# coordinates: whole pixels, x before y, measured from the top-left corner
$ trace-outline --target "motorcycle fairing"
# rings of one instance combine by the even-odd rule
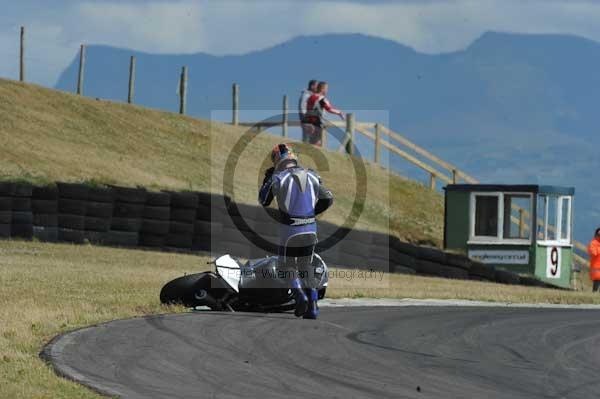
[[[215,260],[215,262],[217,273],[232,289],[239,293],[239,285],[241,278],[240,264],[233,258],[229,255],[223,255]]]

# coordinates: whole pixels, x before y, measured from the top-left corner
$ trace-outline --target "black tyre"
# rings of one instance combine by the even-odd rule
[[[379,245],[371,244],[367,247],[369,248],[367,253],[369,257],[376,257],[384,259],[389,259],[391,256],[391,252],[389,246],[385,246]]]
[[[40,241],[47,242],[54,242],[58,241],[58,228],[54,227],[33,226],[33,237]]]
[[[372,233],[372,243],[377,246],[381,246],[390,247],[391,242],[391,238],[388,234],[378,233]]]
[[[110,228],[111,220],[107,218],[98,218],[94,217],[86,216],[84,220],[84,231],[103,232],[107,232]]]
[[[221,223],[212,223],[208,221],[197,220],[194,225],[194,235],[217,235],[222,233],[223,227]]]
[[[0,182],[0,196],[4,196],[9,197],[13,196],[15,192],[15,183],[11,182]]]
[[[144,206],[140,204],[127,203],[121,202],[115,202],[113,212],[113,216],[119,218],[133,218],[137,219],[141,218],[144,210]]]
[[[58,241],[65,242],[81,244],[84,242],[84,230],[77,230],[65,228],[58,228]]]
[[[47,199],[33,199],[31,202],[31,209],[34,213],[41,214],[52,214],[58,212],[58,201],[55,199],[45,200]]]
[[[192,235],[184,234],[168,234],[166,241],[166,245],[172,247],[182,249],[192,249],[193,239]]]
[[[16,237],[25,239],[29,239],[33,238],[33,225],[31,224],[11,224],[11,237]]]
[[[88,216],[100,218],[108,218],[112,217],[113,211],[113,202],[97,202],[88,202],[86,209],[86,215]]]
[[[190,235],[190,236],[194,234],[194,224],[192,223],[186,223],[171,221],[170,224],[170,228],[169,233],[172,234],[177,234]]]
[[[495,270],[494,266],[477,262],[472,262],[471,268],[469,270],[469,274],[471,277],[484,279],[490,281],[495,281]]]
[[[344,253],[340,253],[337,258],[337,259],[334,263],[344,268],[348,268],[353,269],[364,267],[366,261],[363,257],[357,256],[352,255]]]
[[[169,193],[165,192],[147,192],[146,202],[145,202],[147,206],[156,207],[169,207],[171,203],[171,197]]]
[[[89,191],[89,186],[83,184],[71,183],[57,183],[58,192],[60,198],[72,199],[77,200],[87,200]]]
[[[59,213],[63,214],[78,215],[82,216],[86,214],[86,210],[87,202],[83,200],[65,199],[61,198],[58,202],[58,207]]]
[[[402,253],[395,250],[390,250],[390,262],[395,265],[406,267],[416,270],[416,261],[413,256]]]
[[[327,287],[324,287],[318,290],[318,299],[320,300],[325,298],[326,292]]]
[[[52,200],[56,201],[58,198],[58,191],[57,187],[53,185],[48,186],[34,187],[32,193],[32,198],[36,200]]]
[[[372,244],[373,236],[372,232],[361,230],[352,230],[345,238],[344,240],[355,241],[353,242],[358,242],[364,245],[368,245]]]
[[[170,200],[171,206],[175,208],[194,209],[198,208],[199,199],[197,193],[185,192],[172,192]]]
[[[145,234],[141,234],[140,236],[140,240],[139,241],[141,246],[149,247],[158,248],[166,246],[166,236],[164,235]]]
[[[471,260],[467,257],[463,255],[456,254],[450,253],[446,253],[446,263],[450,266],[460,268],[465,270],[469,270],[472,264]]]
[[[225,291],[224,285],[219,281],[219,277],[211,273],[195,273],[197,274],[186,275],[173,280],[163,286],[160,293],[160,301],[164,304],[180,304],[189,307],[204,306],[208,306],[215,310],[221,310],[219,306],[215,301],[215,297],[221,297]]]
[[[436,248],[426,247],[418,247],[417,252],[417,258],[419,259],[442,264],[446,264],[446,253]]]
[[[12,212],[10,211],[0,211],[0,224],[10,224],[12,221]]]
[[[105,243],[107,239],[107,232],[97,231],[84,231],[83,235],[85,240],[92,244],[100,245]]]
[[[17,182],[19,183],[15,183],[14,194],[15,197],[24,197],[31,198],[33,190],[33,186],[29,183],[21,182]]]
[[[168,234],[170,229],[170,221],[143,219],[141,221],[141,227],[140,231],[145,234],[155,235],[159,235],[163,236]]]
[[[208,205],[200,203],[198,207],[197,209],[196,207],[196,219],[199,220],[206,221],[210,221],[212,218],[212,214],[210,205]]]
[[[111,221],[111,230],[126,232],[139,232],[141,225],[141,219],[127,218],[119,218],[113,217]]]
[[[131,247],[136,247],[139,243],[139,234],[135,232],[127,232],[110,230],[107,234],[106,239],[106,243],[110,245],[116,246]]]
[[[197,210],[193,209],[171,208],[170,219],[173,221],[191,223],[195,222],[196,216],[196,211]]]
[[[394,237],[393,236],[390,243],[390,247],[401,253],[402,253],[413,256],[417,256],[418,248],[418,247],[412,244],[405,242],[399,240]]]
[[[0,238],[10,238],[11,236],[11,225],[8,223],[4,224],[0,224]]]
[[[12,218],[11,223],[14,224],[29,224],[33,225],[33,214],[30,212],[17,212],[13,211],[12,214]]]
[[[169,207],[161,206],[145,206],[143,212],[142,217],[145,219],[150,219],[155,220],[166,221],[170,220],[170,214],[171,212]]]
[[[72,215],[58,214],[58,226],[61,228],[75,230],[84,230],[84,220],[85,220],[84,216],[76,215]]]
[[[519,275],[515,273],[509,271],[503,270],[495,270],[495,281],[499,283],[513,285],[519,285],[521,280]]]
[[[145,204],[147,196],[147,191],[142,188],[132,188],[124,187],[112,186],[115,194],[115,201],[120,202],[135,204]]]
[[[114,202],[115,195],[113,190],[108,187],[94,187],[89,189],[88,196],[88,200],[92,202],[106,203],[110,203]]]
[[[0,197],[0,211],[12,211],[12,206],[13,198],[11,197]]]
[[[193,250],[198,251],[204,251],[206,252],[211,251],[211,236],[207,235],[201,235],[199,236],[197,235],[193,237],[192,248]]]
[[[270,221],[268,222],[256,222],[255,225],[255,231],[259,234],[265,234],[270,235],[278,232],[280,227],[279,226],[275,221]],[[322,237],[322,236],[319,231],[319,236]]]
[[[34,214],[33,217],[33,226],[53,227],[57,227],[58,225],[58,215],[56,214]]]
[[[12,206],[12,210],[15,211],[31,211],[32,207],[31,198],[29,197],[13,197]]]

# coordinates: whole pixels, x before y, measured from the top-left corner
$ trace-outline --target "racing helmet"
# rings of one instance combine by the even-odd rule
[[[298,159],[296,155],[293,151],[292,145],[283,143],[284,144],[279,144],[273,147],[271,154],[271,160],[275,169],[279,169],[282,165],[288,161],[292,161],[296,164],[298,163]]]

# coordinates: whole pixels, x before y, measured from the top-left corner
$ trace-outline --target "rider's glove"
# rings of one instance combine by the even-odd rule
[[[263,185],[271,178],[274,172],[274,167],[271,167],[265,171],[265,175],[263,181]]]

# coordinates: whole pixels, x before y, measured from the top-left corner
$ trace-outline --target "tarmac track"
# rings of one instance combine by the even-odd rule
[[[259,314],[196,312],[115,321],[66,334],[55,338],[44,350],[41,356],[51,362],[57,372],[105,394],[127,398],[409,398],[592,398],[600,396],[600,313],[592,310],[461,307],[358,307],[322,308],[320,321],[295,319],[291,314]]]

